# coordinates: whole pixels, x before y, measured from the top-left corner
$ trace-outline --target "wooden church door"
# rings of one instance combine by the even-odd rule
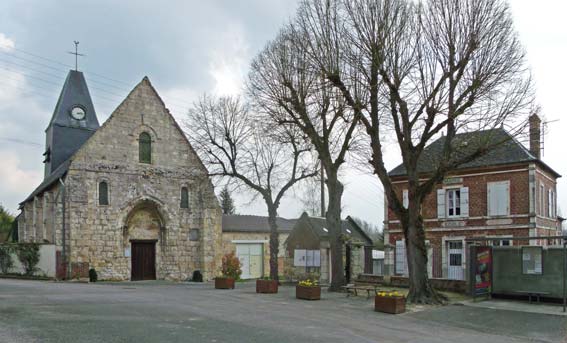
[[[148,242],[146,241],[132,241],[131,268],[131,281],[148,280],[156,280],[155,263],[155,241]]]

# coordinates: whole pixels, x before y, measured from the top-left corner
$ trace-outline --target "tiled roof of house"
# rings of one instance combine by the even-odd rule
[[[222,232],[270,232],[270,228],[268,222],[268,218],[263,216],[247,215],[223,215],[222,222]],[[288,219],[279,217],[277,218],[278,230],[280,232],[290,232],[297,221],[296,219]]]
[[[527,162],[536,162],[540,163],[547,169],[557,176],[561,176],[536,157],[503,128],[487,130],[464,133],[456,135],[453,141],[457,151],[459,151],[464,156],[468,155],[480,147],[493,147],[485,153],[485,154],[471,162],[466,163],[461,165],[458,169],[463,169],[485,167],[518,163]],[[427,173],[433,171],[438,167],[446,138],[447,137],[443,136],[432,143],[425,148],[418,162],[418,173]],[[403,176],[407,175],[405,165],[400,164],[389,172],[389,176]]]

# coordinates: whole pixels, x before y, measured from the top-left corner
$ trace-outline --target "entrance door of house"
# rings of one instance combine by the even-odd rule
[[[455,280],[464,280],[463,258],[464,256],[463,241],[447,241],[448,256],[448,270],[447,268],[448,275],[448,279]]]
[[[156,280],[155,259],[155,241],[131,241],[131,281],[148,280]]]
[[[262,243],[241,243],[236,245],[236,255],[240,261],[242,274],[241,275],[241,279],[249,279],[258,278],[262,277],[263,271],[263,252]]]

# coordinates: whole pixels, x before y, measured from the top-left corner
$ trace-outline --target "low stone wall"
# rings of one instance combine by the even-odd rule
[[[407,277],[399,276],[381,276],[366,274],[360,274],[356,281],[359,283],[374,283],[386,285],[394,287],[409,287],[409,282]],[[435,278],[437,279],[430,279],[432,286],[437,290],[454,292],[461,293],[467,293],[467,286],[466,281],[462,280],[457,280],[441,279]]]
[[[55,278],[56,274],[56,250],[54,244],[40,244],[40,248],[39,253],[40,255],[40,259],[36,267],[38,269],[33,275],[51,278]],[[24,269],[19,260],[16,253],[12,252],[12,258],[14,265],[9,272],[15,274],[24,274]]]

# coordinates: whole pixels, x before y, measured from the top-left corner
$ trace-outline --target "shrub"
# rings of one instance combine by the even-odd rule
[[[198,270],[193,271],[192,280],[194,282],[203,282],[203,277],[202,273]]]
[[[319,285],[317,280],[312,280],[308,279],[298,282],[299,286],[308,287],[318,287]]]
[[[12,246],[5,244],[7,245],[0,245],[0,270],[3,274],[7,274],[14,265],[14,262],[11,254],[13,250]]]
[[[98,276],[96,270],[93,268],[92,267],[89,271],[89,281],[92,282],[97,282],[98,278]]]
[[[222,274],[224,277],[231,278],[238,280],[242,272],[240,262],[238,258],[236,257],[234,251],[223,256],[222,261]]]
[[[21,243],[16,246],[16,253],[18,258],[24,269],[26,275],[33,275],[37,268],[36,267],[39,262],[40,258],[39,248],[40,248],[39,244],[35,243]]]

